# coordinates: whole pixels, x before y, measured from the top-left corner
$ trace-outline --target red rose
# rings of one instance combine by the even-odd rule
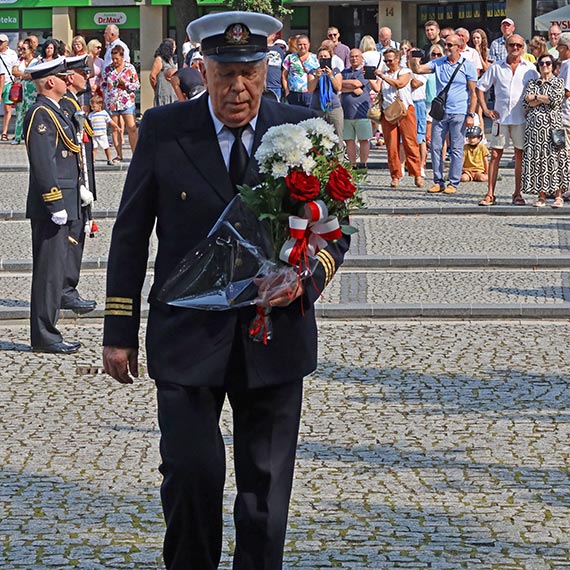
[[[343,201],[353,197],[356,191],[356,188],[354,184],[352,175],[345,167],[338,165],[331,173],[326,187],[326,191],[334,200]]]
[[[305,202],[315,199],[318,195],[320,191],[320,184],[318,178],[311,174],[307,174],[302,171],[294,170],[285,177],[285,182],[293,199]]]

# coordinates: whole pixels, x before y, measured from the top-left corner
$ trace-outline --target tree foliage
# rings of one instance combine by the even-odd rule
[[[284,6],[281,0],[227,0],[223,3],[234,10],[248,11],[262,13],[278,16],[284,16],[292,13],[292,10]]]

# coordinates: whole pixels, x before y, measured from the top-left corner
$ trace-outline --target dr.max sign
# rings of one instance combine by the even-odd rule
[[[100,25],[105,25],[105,26],[110,24],[121,25],[125,24],[127,20],[126,14],[122,12],[99,12],[94,15],[94,20],[95,24]]]

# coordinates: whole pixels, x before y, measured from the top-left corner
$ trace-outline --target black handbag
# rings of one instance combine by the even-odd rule
[[[566,148],[565,132],[563,128],[552,128],[550,132],[551,139],[552,143],[556,149],[562,149]]]
[[[445,109],[447,98],[448,92],[453,81],[455,77],[462,65],[465,60],[463,59],[453,73],[451,77],[448,82],[444,88],[440,93],[436,95],[432,101],[429,113],[433,119],[438,120],[438,121],[443,119],[445,114]]]

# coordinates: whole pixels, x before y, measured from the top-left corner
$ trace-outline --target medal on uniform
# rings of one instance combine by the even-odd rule
[[[37,129],[38,133],[43,135],[44,134],[47,132],[47,127],[44,123],[40,123],[37,127]]]
[[[67,150],[63,150],[62,149],[61,154],[64,159],[68,157],[68,153],[69,154]]]

